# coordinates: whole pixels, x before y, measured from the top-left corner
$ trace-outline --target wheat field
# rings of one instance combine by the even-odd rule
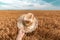
[[[38,20],[39,24],[37,29],[31,33],[28,33],[24,35],[23,40],[60,40],[60,11],[58,10],[45,10],[47,11],[43,10],[0,10],[0,40],[16,40],[17,32],[18,34],[18,29],[16,23],[18,21],[16,21],[18,17],[22,15],[22,14],[29,13],[33,13]]]

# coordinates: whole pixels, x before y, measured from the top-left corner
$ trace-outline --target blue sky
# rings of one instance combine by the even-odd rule
[[[60,0],[0,0],[0,10],[60,10]]]

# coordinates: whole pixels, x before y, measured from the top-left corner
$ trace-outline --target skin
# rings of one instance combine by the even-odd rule
[[[26,33],[24,32],[24,28],[20,26],[16,40],[22,40],[23,37],[24,35]],[[30,19],[33,16],[30,13],[29,16],[28,15],[25,15],[27,19],[27,16],[28,16],[28,19]],[[31,16],[31,17],[30,17]],[[30,20],[29,20],[30,21]],[[25,24],[26,24],[26,23]]]
[[[18,33],[16,40],[22,40],[23,37],[25,33],[23,28],[21,28]]]
[[[36,29],[36,25],[37,25],[36,23],[37,23],[36,19],[34,19],[34,15],[30,13],[21,16],[20,19],[19,19],[17,24],[18,24],[18,27],[20,30],[18,31],[17,39],[16,40],[22,40],[22,39],[25,33],[31,32]],[[22,22],[21,20],[23,20],[23,23]],[[24,23],[24,25],[23,24]],[[22,23],[22,24],[21,23]],[[25,32],[24,31],[25,31]]]

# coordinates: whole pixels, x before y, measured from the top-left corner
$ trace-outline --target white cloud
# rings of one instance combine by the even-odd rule
[[[47,2],[40,0],[40,3],[39,2],[35,2],[35,3],[34,2],[28,2],[28,0],[25,1],[22,1],[22,0],[0,0],[0,2],[7,3],[6,5],[0,5],[0,10],[2,10],[2,9],[11,9],[12,11],[13,9],[38,9],[38,10],[41,9],[41,10],[58,9],[57,7],[53,6],[51,3],[47,3]],[[30,0],[29,1],[30,1]],[[31,0],[32,1],[32,0]],[[35,1],[36,1],[36,0]],[[7,5],[8,4],[8,5]]]

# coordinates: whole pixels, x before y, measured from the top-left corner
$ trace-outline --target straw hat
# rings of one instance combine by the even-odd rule
[[[38,26],[38,21],[37,20],[32,13],[26,13],[28,14],[24,14],[18,18],[17,22],[17,26],[19,29],[23,28],[26,34],[27,33],[34,31]]]

